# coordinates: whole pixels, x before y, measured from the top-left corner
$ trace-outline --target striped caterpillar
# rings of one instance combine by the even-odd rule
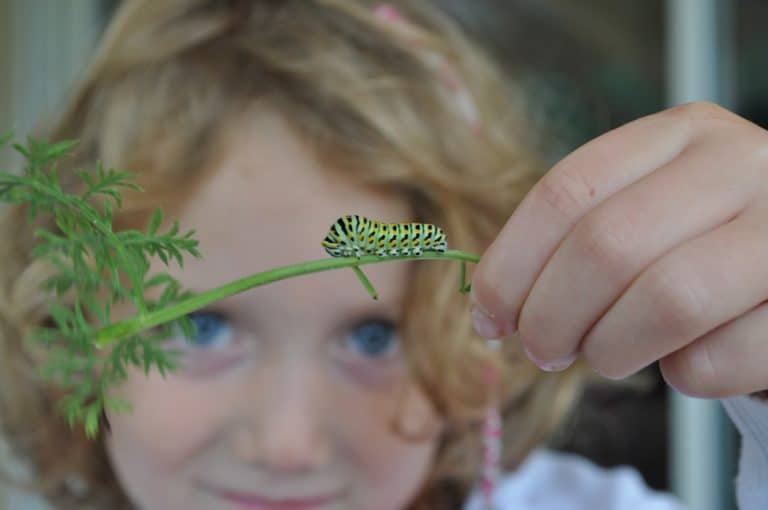
[[[432,224],[418,223],[383,223],[358,215],[348,215],[340,218],[333,224],[322,243],[329,255],[333,257],[345,257],[354,256],[359,258],[363,255],[375,255],[381,257],[414,255],[419,256],[426,251],[445,252],[447,248],[447,243],[444,231],[439,227]]]

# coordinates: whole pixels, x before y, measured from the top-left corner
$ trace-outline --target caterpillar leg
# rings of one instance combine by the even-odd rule
[[[471,284],[466,281],[466,262],[461,260],[460,277],[460,286],[459,291],[465,294],[470,292],[471,288]]]
[[[359,267],[360,266],[351,266],[360,280],[368,292],[374,300],[378,300],[378,294],[371,282]]]

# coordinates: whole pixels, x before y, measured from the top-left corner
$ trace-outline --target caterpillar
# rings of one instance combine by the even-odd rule
[[[359,258],[363,255],[375,255],[381,257],[408,255],[420,256],[426,251],[446,252],[447,246],[446,236],[443,230],[436,225],[425,223],[386,223],[375,221],[359,215],[348,215],[340,218],[332,225],[322,243],[327,253],[333,257],[343,257],[354,256]]]

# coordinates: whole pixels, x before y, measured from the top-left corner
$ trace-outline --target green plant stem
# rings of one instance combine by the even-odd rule
[[[460,275],[460,292],[465,294],[471,292],[471,284],[467,283],[466,278],[466,261],[462,260],[461,262]]]
[[[374,287],[370,281],[361,269],[356,264],[352,268],[358,277],[365,288],[374,300],[378,300],[378,294]]]
[[[364,265],[384,262],[410,260],[448,260],[477,263],[481,257],[457,250],[448,250],[444,252],[426,252],[419,256],[412,255],[408,256],[386,257],[371,256],[328,258],[286,266],[254,274],[191,297],[161,310],[138,315],[132,318],[112,324],[98,331],[95,342],[97,347],[102,348],[120,339],[178,318],[212,303],[253,288],[284,279],[307,274],[343,268],[353,268]]]

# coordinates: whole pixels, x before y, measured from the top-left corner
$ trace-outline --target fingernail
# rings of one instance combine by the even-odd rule
[[[528,358],[541,369],[548,372],[558,372],[564,370],[574,363],[577,354],[572,354],[563,358],[545,362],[538,359],[528,350],[527,346],[523,345],[523,348]]]
[[[572,365],[576,358],[575,354],[567,357],[556,360],[546,363],[541,364],[540,367],[543,370],[549,372],[558,372],[566,369]]]
[[[487,339],[497,339],[503,336],[503,331],[489,313],[485,311],[477,305],[472,305],[471,314],[475,331],[480,336]]]

